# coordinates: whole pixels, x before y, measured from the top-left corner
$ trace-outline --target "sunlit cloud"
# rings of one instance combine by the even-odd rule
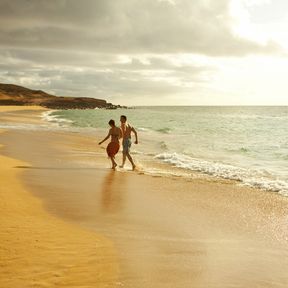
[[[283,14],[280,22],[269,18],[267,9],[279,14],[283,9],[283,2],[277,6],[274,1],[262,0],[194,0],[153,0],[141,1],[131,0],[105,1],[83,0],[57,0],[47,1],[41,0],[15,1],[1,0],[0,8],[0,82],[18,84],[65,96],[84,96],[108,99],[108,101],[128,105],[138,105],[150,103],[154,105],[169,104],[199,105],[260,102],[259,94],[272,90],[272,85],[279,85],[278,95],[285,93],[286,88],[282,86],[282,80],[276,81],[271,71],[286,73],[285,65],[286,60],[278,61],[285,56],[288,40],[286,25],[288,18]],[[260,62],[273,68],[264,75]],[[278,102],[284,103],[283,96],[279,97]]]

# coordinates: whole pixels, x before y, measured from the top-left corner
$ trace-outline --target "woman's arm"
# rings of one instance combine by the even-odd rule
[[[121,130],[121,128],[117,128],[119,129],[119,139],[123,138],[122,128]]]
[[[111,129],[110,129],[108,134],[103,140],[98,143],[100,145],[104,142],[110,137],[111,133]]]

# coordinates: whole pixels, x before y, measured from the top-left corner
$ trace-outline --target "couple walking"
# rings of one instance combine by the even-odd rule
[[[112,169],[114,169],[118,166],[115,160],[115,156],[118,152],[120,147],[119,143],[119,139],[122,138],[123,154],[122,164],[120,167],[124,167],[126,159],[127,157],[130,162],[132,166],[132,170],[134,170],[136,166],[135,165],[133,160],[130,154],[130,148],[132,143],[131,138],[131,132],[133,132],[135,136],[135,144],[138,144],[138,136],[136,130],[131,126],[127,122],[127,117],[124,115],[120,116],[121,128],[117,127],[114,120],[110,120],[108,124],[109,124],[111,128],[109,130],[108,134],[103,140],[99,142],[99,146],[100,145],[104,142],[111,136],[111,140],[106,149],[108,156],[111,160],[112,164]]]

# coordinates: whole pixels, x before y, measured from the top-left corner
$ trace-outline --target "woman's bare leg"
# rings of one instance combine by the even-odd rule
[[[113,157],[110,157],[112,164],[112,169],[115,169],[117,167],[117,163],[115,161],[114,155]]]

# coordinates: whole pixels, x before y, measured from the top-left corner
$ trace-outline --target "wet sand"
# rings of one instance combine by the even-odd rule
[[[22,195],[25,188],[26,198],[20,203],[31,203],[31,207],[38,206],[31,199],[41,203],[41,213],[46,215],[41,227],[31,219],[31,226],[35,226],[40,233],[51,219],[61,225],[73,228],[83,246],[91,240],[85,233],[95,238],[95,243],[108,243],[104,249],[95,249],[95,258],[100,253],[98,265],[110,264],[106,274],[107,279],[97,280],[93,283],[81,283],[86,280],[80,274],[85,272],[90,275],[92,269],[88,259],[80,269],[67,287],[237,287],[288,287],[288,234],[287,223],[288,201],[285,197],[268,192],[240,187],[233,182],[198,179],[188,180],[178,178],[152,177],[142,173],[119,170],[115,172],[108,168],[110,164],[105,155],[105,150],[96,144],[103,135],[90,136],[58,131],[28,131],[10,130],[1,135],[1,153],[19,160],[10,166],[14,174],[6,181],[8,186],[16,180],[22,188],[13,189]],[[31,274],[37,282],[45,281],[47,287],[54,287],[42,274],[33,274],[33,265],[27,265],[25,272],[26,282]],[[22,251],[26,241],[20,240],[12,245],[6,241],[7,256],[12,246]],[[4,266],[13,267],[21,266],[21,260],[17,257],[12,261],[4,261]],[[9,214],[19,224],[15,229],[15,234],[21,228],[21,219],[16,220],[18,206]],[[70,261],[73,263],[88,258],[89,247],[84,258],[78,254]],[[55,241],[59,239],[55,230],[49,230],[49,237]],[[61,251],[69,251],[73,248],[64,242],[61,246]],[[34,259],[27,256],[32,248],[28,245],[25,249],[27,260],[32,263]],[[47,260],[50,264],[48,271],[57,271],[57,266]],[[17,198],[17,193],[5,207],[10,207]],[[52,260],[56,253],[48,253]],[[44,241],[42,247],[51,247]],[[47,265],[45,256],[42,265]],[[62,284],[55,287],[66,287]]]

